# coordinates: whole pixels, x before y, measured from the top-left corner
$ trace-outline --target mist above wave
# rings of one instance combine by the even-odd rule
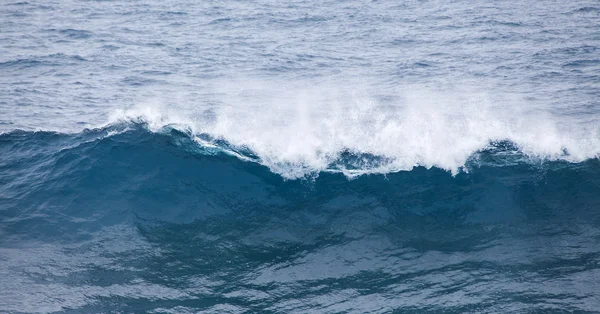
[[[132,108],[113,112],[109,121],[141,121],[154,131],[168,125],[182,125],[195,135],[204,134],[211,140],[196,138],[205,145],[216,139],[225,141],[232,147],[250,151],[269,169],[287,178],[296,178],[330,169],[338,163],[342,154],[349,153],[355,156],[376,156],[380,162],[373,163],[371,158],[355,158],[352,167],[340,166],[349,176],[365,173],[384,173],[411,169],[416,166],[438,167],[457,174],[474,153],[487,148],[494,142],[505,141],[513,143],[518,150],[530,158],[577,162],[597,157],[600,152],[600,137],[597,121],[583,123],[559,119],[550,113],[527,106],[522,99],[507,96],[497,97],[488,92],[480,92],[464,88],[450,92],[432,88],[408,87],[402,90],[389,90],[384,94],[351,84],[292,84],[260,82],[231,82],[215,88],[221,103],[212,105],[174,104],[165,99],[142,103]]]

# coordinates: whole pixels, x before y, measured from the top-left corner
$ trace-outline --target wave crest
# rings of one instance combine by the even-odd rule
[[[350,177],[371,173],[387,173],[413,169],[418,166],[441,168],[455,175],[466,168],[468,163],[481,151],[493,150],[508,143],[525,158],[533,160],[562,160],[577,163],[600,155],[600,129],[597,121],[573,122],[564,117],[559,121],[549,113],[522,109],[517,105],[510,108],[492,106],[487,94],[467,93],[434,93],[422,90],[405,93],[393,101],[381,101],[351,92],[302,93],[294,92],[261,95],[260,90],[251,92],[242,92],[225,100],[226,104],[189,112],[155,105],[140,106],[115,112],[111,117],[111,123],[131,122],[144,124],[154,131],[173,126],[184,129],[201,145],[219,147],[243,159],[258,162],[286,178],[293,179],[325,171],[339,171]],[[229,91],[223,94],[231,95],[236,93]]]

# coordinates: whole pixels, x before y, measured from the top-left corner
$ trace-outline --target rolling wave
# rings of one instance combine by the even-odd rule
[[[207,133],[195,133],[189,125],[179,124],[169,124],[158,127],[149,123],[142,118],[112,123],[100,128],[86,129],[79,133],[63,133],[47,131],[27,131],[17,130],[0,134],[1,149],[5,152],[6,162],[5,167],[12,166],[11,162],[43,156],[47,159],[58,154],[78,154],[80,150],[86,148],[90,145],[100,150],[98,156],[105,154],[103,148],[122,145],[127,147],[149,145],[174,149],[173,154],[177,155],[184,153],[197,158],[219,158],[227,160],[234,156],[237,162],[248,162],[266,167],[272,172],[281,176],[284,180],[293,179],[314,179],[323,173],[341,173],[350,180],[362,175],[380,174],[384,175],[421,168],[429,169],[436,168],[455,176],[461,173],[469,173],[481,167],[504,167],[520,165],[542,169],[570,165],[576,167],[580,164],[594,163],[597,157],[583,158],[574,158],[563,145],[556,154],[549,155],[538,154],[534,155],[523,151],[522,146],[508,139],[498,140],[490,140],[479,149],[472,150],[462,165],[457,168],[448,168],[429,162],[420,163],[416,162],[409,167],[397,167],[398,163],[403,157],[345,148],[341,149],[335,153],[322,156],[330,161],[324,168],[312,167],[308,163],[285,161],[275,165],[270,162],[272,158],[256,152],[248,145],[233,144],[225,138]],[[440,148],[440,154],[444,154],[444,149]]]
[[[533,160],[525,155],[512,143],[506,141],[493,143],[472,155],[461,172],[454,174],[440,168],[414,167],[411,171],[384,172],[390,161],[384,157],[366,153],[360,154],[344,151],[322,172],[310,172],[300,180],[292,180],[269,170],[259,156],[250,150],[204,134],[195,135],[181,126],[168,126],[152,132],[145,123],[121,123],[73,134],[15,131],[0,135],[0,182],[5,221],[12,227],[3,231],[14,234],[25,232],[30,235],[41,231],[21,226],[49,218],[44,213],[58,209],[62,213],[51,220],[65,220],[60,224],[67,231],[70,227],[111,224],[132,218],[122,212],[136,213],[138,218],[187,222],[233,211],[272,210],[301,206],[321,207],[336,203],[338,198],[356,197],[373,199],[378,206],[384,204],[388,208],[429,211],[447,207],[473,210],[503,205],[503,212],[513,207],[546,210],[548,215],[567,207],[582,211],[600,204],[600,163],[596,158],[574,163],[563,160]],[[46,237],[53,233],[60,234],[59,228],[44,231]]]
[[[438,167],[415,167],[410,170],[377,175],[389,161],[378,155],[343,151],[326,170],[293,180],[271,171],[257,153],[203,133],[197,134],[180,125],[169,125],[153,131],[147,123],[126,122],[76,133],[14,131],[0,135],[0,243],[9,257],[12,279],[1,282],[7,309],[39,311],[74,309],[90,312],[113,306],[113,296],[128,304],[138,304],[141,299],[162,304],[184,302],[196,308],[210,308],[213,296],[228,295],[224,301],[252,311],[296,299],[299,295],[309,299],[316,295],[334,297],[341,284],[371,293],[409,281],[410,287],[402,293],[446,294],[454,290],[453,279],[439,281],[455,269],[466,277],[472,298],[483,309],[507,308],[505,304],[494,302],[500,293],[503,303],[551,306],[547,299],[562,283],[555,273],[572,278],[591,278],[596,270],[598,210],[600,202],[600,162],[594,158],[575,163],[564,160],[531,160],[511,142],[496,142],[470,156],[463,171],[454,174]],[[581,288],[560,296],[585,310],[594,306],[578,300],[594,297],[594,281],[589,291]],[[530,292],[522,281],[531,269],[553,269],[535,274],[547,283]],[[443,301],[414,299],[414,307],[438,309],[448,305]],[[469,303],[451,305],[458,313],[474,310]],[[33,293],[25,298],[11,286],[15,282]],[[270,293],[269,299],[253,298],[253,293]],[[481,291],[481,273],[490,275]],[[82,281],[82,286],[72,283],[72,278]],[[394,292],[386,302],[398,299]],[[557,252],[566,258],[556,261]],[[162,275],[167,266],[171,276]],[[354,169],[366,175],[355,176]],[[365,309],[375,305],[366,302]]]

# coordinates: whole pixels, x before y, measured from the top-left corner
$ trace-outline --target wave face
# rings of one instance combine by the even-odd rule
[[[598,306],[600,246],[600,162],[595,158],[576,163],[560,160],[531,160],[509,142],[499,142],[467,159],[466,170],[455,174],[439,168],[416,167],[409,171],[346,177],[339,167],[360,161],[365,164],[383,163],[376,155],[344,153],[327,170],[293,181],[269,170],[252,151],[239,149],[229,143],[171,125],[151,132],[147,123],[122,123],[76,133],[14,131],[0,135],[0,240],[2,280],[0,284],[0,302],[7,311],[41,312],[60,311],[244,311],[301,312],[305,311],[384,312],[399,309],[414,311],[492,312],[564,309],[593,312]]]

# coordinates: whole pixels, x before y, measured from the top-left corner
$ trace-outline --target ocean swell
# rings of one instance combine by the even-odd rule
[[[300,206],[319,207],[349,197],[368,198],[388,208],[428,211],[446,206],[453,210],[471,208],[484,201],[482,208],[490,208],[496,201],[505,213],[515,206],[539,210],[548,209],[547,215],[564,208],[581,211],[600,204],[600,163],[596,158],[574,163],[563,160],[547,160],[531,159],[510,142],[495,142],[472,154],[464,165],[465,171],[453,174],[441,168],[416,166],[411,171],[389,172],[379,175],[391,162],[384,157],[371,154],[355,154],[348,150],[340,153],[328,167],[319,173],[311,172],[301,180],[292,180],[270,171],[259,156],[246,148],[240,148],[205,134],[195,134],[180,126],[168,126],[152,132],[145,123],[123,123],[73,134],[15,131],[0,135],[0,170],[2,174],[0,178],[4,221],[12,227],[3,230],[11,234],[26,232],[31,235],[41,231],[21,226],[36,220],[49,219],[43,213],[55,210],[62,213],[51,220],[63,220],[61,227],[85,225],[93,230],[95,225],[113,224],[132,218],[122,213],[135,213],[138,218],[188,222],[233,211],[274,210]],[[60,230],[54,229],[49,231],[60,235]]]
[[[531,160],[511,142],[496,142],[470,156],[463,171],[453,174],[440,168],[413,167],[411,171],[356,176],[350,179],[343,175],[356,166],[367,173],[370,166],[386,164],[385,158],[345,151],[325,171],[293,181],[269,170],[257,154],[204,134],[196,134],[180,124],[151,131],[148,124],[127,122],[70,134],[63,133],[15,131],[0,135],[0,240],[16,278],[1,283],[8,309],[39,311],[74,309],[93,312],[113,305],[112,296],[134,305],[142,298],[151,302],[191,302],[199,308],[209,307],[214,296],[227,294],[227,301],[252,310],[264,309],[266,301],[278,304],[299,296],[297,291],[289,291],[292,284],[302,295],[323,294],[333,297],[341,284],[371,292],[399,282],[417,286],[408,293],[422,293],[422,282],[432,282],[426,293],[443,295],[455,287],[434,284],[454,269],[478,279],[480,273],[490,274],[489,289],[471,292],[481,308],[499,307],[494,298],[501,289],[505,302],[546,302],[540,292],[550,294],[563,283],[552,281],[553,272],[535,274],[550,282],[522,297],[523,279],[533,269],[548,267],[570,277],[595,271],[600,186],[600,163],[597,158],[574,163],[563,160]],[[237,297],[255,291],[274,295],[267,300]],[[564,296],[573,301],[592,296],[582,289]],[[16,283],[37,293],[21,299],[19,290],[10,289]],[[452,308],[461,313],[472,310],[470,305],[455,304]],[[411,301],[418,305],[429,304],[429,299]],[[469,286],[479,287],[477,279],[469,279]],[[556,251],[567,257],[557,260]],[[72,284],[74,277],[85,284]],[[38,267],[39,260],[50,266]],[[187,288],[167,288],[177,284]],[[162,275],[167,268],[171,276]]]

